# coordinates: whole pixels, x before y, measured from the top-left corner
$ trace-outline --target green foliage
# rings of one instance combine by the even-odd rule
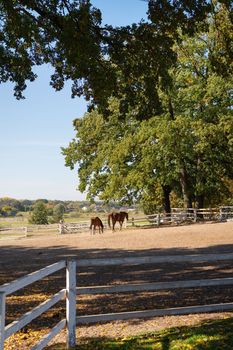
[[[15,209],[13,210],[15,211],[23,211],[23,205],[21,201],[11,198],[7,197],[6,197],[2,197],[4,198],[0,198],[0,208],[5,207],[3,206],[8,206]]]
[[[16,209],[8,205],[4,205],[6,206],[1,207],[0,213],[1,211],[1,216],[6,217],[15,216],[17,211]]]
[[[161,102],[159,98],[159,85],[168,86],[171,82],[169,75],[169,69],[175,64],[176,56],[172,46],[177,38],[177,28],[189,35],[193,35],[200,27],[205,28],[209,26],[208,17],[211,12],[218,29],[218,33],[214,34],[218,41],[219,53],[211,55],[211,64],[217,71],[225,76],[226,68],[230,67],[232,51],[231,41],[232,37],[232,18],[229,14],[232,8],[232,2],[224,0],[210,3],[204,0],[194,0],[176,1],[164,0],[148,2],[148,20],[122,27],[114,27],[110,25],[103,25],[100,10],[92,6],[89,0],[52,0],[38,1],[0,0],[0,83],[10,81],[15,82],[14,93],[17,99],[24,98],[22,94],[27,82],[36,80],[36,75],[33,71],[34,66],[48,63],[55,69],[51,77],[51,85],[57,90],[61,90],[68,79],[72,80],[72,97],[84,95],[90,106],[98,105],[102,113],[109,114],[108,107],[108,99],[113,96],[119,99],[120,105],[120,118],[124,117],[125,113],[133,109],[138,118],[145,119],[153,115],[162,113]],[[221,8],[225,15],[215,9]]]
[[[88,217],[94,213],[92,212],[111,212],[115,208],[121,209],[119,203],[115,203],[111,202],[107,205],[100,201],[95,201],[95,204],[88,201],[71,201],[49,200],[45,199],[41,200],[18,200],[11,198],[0,198],[0,218],[3,217],[5,218],[10,216],[14,216],[21,217],[23,221],[27,222],[28,218],[30,216],[28,212],[32,211],[38,202],[42,202],[46,206],[48,219],[49,223],[56,223],[63,219],[64,216],[67,221],[67,218],[78,218],[84,215],[83,220],[85,220],[85,213],[91,213]],[[11,224],[20,223],[16,220],[9,223]],[[12,205],[16,205],[17,207],[13,207],[6,203],[11,203]],[[16,208],[24,208],[20,211]],[[83,211],[84,206],[87,210]]]
[[[57,223],[61,221],[62,219],[63,221],[63,217],[64,215],[65,209],[64,205],[60,203],[55,206],[54,205],[53,211],[53,215],[52,219],[54,223]]]
[[[32,214],[30,218],[30,223],[38,225],[41,225],[48,224],[48,216],[46,207],[44,203],[39,201],[38,200],[34,207]]]
[[[211,61],[213,53],[219,54],[219,44],[215,39],[219,28],[215,28],[213,18],[207,32],[200,31],[192,37],[179,33],[179,38],[173,48],[178,58],[177,63],[169,72],[172,81],[166,86],[161,82],[158,90],[162,108],[162,112],[157,115],[151,115],[149,119],[141,122],[135,117],[141,107],[141,100],[137,100],[137,105],[125,115],[124,123],[121,122],[121,101],[114,99],[109,100],[108,109],[110,113],[107,120],[97,109],[90,113],[86,113],[83,118],[74,121],[74,126],[77,132],[76,137],[63,152],[67,164],[72,170],[78,163],[79,187],[80,191],[87,191],[89,200],[98,197],[105,201],[118,200],[124,203],[133,203],[140,201],[147,212],[161,206],[161,202],[165,200],[165,188],[169,196],[169,188],[173,190],[178,197],[182,196],[184,205],[189,206],[197,200],[199,206],[203,206],[203,200],[207,204],[220,203],[223,197],[229,196],[229,189],[226,185],[226,179],[233,178],[233,164],[231,160],[233,156],[232,138],[233,132],[232,95],[232,76],[228,75],[224,77],[216,72]],[[147,105],[153,102],[148,94],[144,94],[148,101]],[[220,5],[217,13],[223,13]]]

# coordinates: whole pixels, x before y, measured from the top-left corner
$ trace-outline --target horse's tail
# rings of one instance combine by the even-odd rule
[[[109,214],[108,217],[108,225],[110,229],[111,227],[111,222],[112,214]]]
[[[102,229],[102,233],[103,233],[104,227],[102,220],[100,220],[100,224]]]

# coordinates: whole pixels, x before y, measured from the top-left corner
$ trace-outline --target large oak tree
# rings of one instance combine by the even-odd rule
[[[76,120],[74,124],[77,133],[76,137],[63,152],[66,158],[66,164],[73,169],[77,163],[79,167],[80,191],[87,190],[90,198],[100,197],[105,200],[114,199],[130,202],[139,200],[144,203],[156,204],[160,199],[166,212],[170,210],[169,195],[172,190],[183,199],[184,206],[190,207],[196,202],[198,207],[208,204],[218,203],[227,192],[226,179],[233,179],[233,164],[231,160],[233,156],[232,140],[233,130],[232,105],[232,76],[227,73],[224,77],[217,73],[211,61],[213,55],[217,56],[219,52],[219,43],[216,39],[216,28],[213,23],[208,32],[200,31],[193,37],[179,33],[179,37],[173,49],[177,56],[177,63],[169,71],[171,82],[169,86],[164,86],[163,81],[159,84],[157,89],[162,111],[141,122],[135,118],[135,111],[133,107],[125,116],[124,124],[120,119],[120,101],[115,99],[109,101],[110,118],[106,119],[98,110],[86,114],[82,119]],[[140,101],[135,107],[140,108]]]

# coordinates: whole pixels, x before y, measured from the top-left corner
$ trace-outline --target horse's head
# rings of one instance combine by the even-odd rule
[[[126,211],[125,216],[128,222],[128,213]]]

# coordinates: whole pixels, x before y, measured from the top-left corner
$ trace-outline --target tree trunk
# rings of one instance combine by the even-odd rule
[[[199,209],[204,208],[204,195],[197,195],[196,198],[196,208]]]
[[[171,213],[170,198],[170,194],[171,190],[170,186],[166,185],[162,185],[163,195],[163,209],[166,214]]]
[[[168,109],[169,109],[170,119],[173,120],[174,120],[174,111],[172,101],[170,96],[169,95]]]
[[[192,208],[192,195],[190,194],[190,190],[188,182],[188,178],[186,170],[183,167],[180,171],[180,182],[183,196],[184,206],[186,208]]]
[[[205,182],[205,178],[203,178],[203,175],[201,169],[201,161],[200,157],[198,157],[197,162],[197,184],[202,184],[202,188]],[[199,209],[204,208],[204,194],[196,194],[196,208]]]

